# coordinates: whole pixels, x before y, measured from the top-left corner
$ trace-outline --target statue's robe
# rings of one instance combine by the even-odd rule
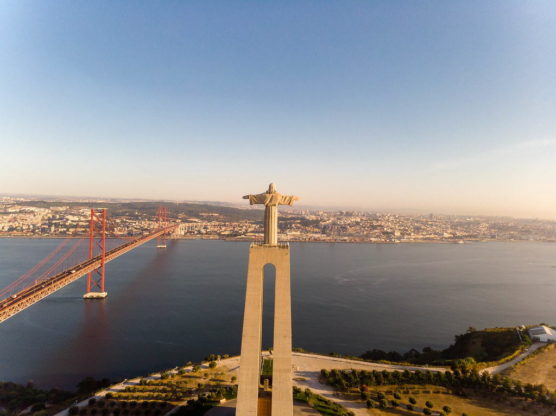
[[[265,193],[254,195],[246,195],[247,199],[249,199],[250,205],[258,204],[262,204],[266,206],[288,205],[292,206],[294,202],[299,198],[295,196],[291,196],[283,195],[277,192],[271,193]]]

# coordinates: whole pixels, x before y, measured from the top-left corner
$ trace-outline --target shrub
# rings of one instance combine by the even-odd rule
[[[415,405],[417,402],[415,398],[413,397],[409,397],[409,402],[413,405]]]
[[[412,411],[414,410],[414,406],[410,404],[409,404],[405,407],[407,407],[407,410]]]
[[[400,400],[401,398],[400,394],[396,392],[393,394],[393,395],[396,400]]]
[[[217,365],[216,361],[210,361],[209,366],[209,368],[214,369]]]
[[[37,412],[45,409],[46,407],[44,403],[37,403],[31,406],[31,412]]]
[[[428,401],[426,401],[425,406],[430,409],[432,409],[434,406],[432,402]]]
[[[423,414],[428,415],[432,415],[432,413],[430,409],[428,408],[424,408],[423,410]]]
[[[452,411],[452,409],[448,406],[446,405],[442,407],[443,412],[446,414],[450,414]]]

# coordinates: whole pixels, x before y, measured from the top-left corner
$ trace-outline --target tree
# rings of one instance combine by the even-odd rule
[[[31,412],[37,412],[46,409],[46,407],[44,403],[37,403],[31,406]]]
[[[459,370],[465,373],[470,371],[475,368],[477,364],[476,360],[472,357],[466,357],[466,358],[454,360],[452,363],[451,367],[453,371]]]
[[[97,382],[96,381],[93,377],[86,377],[81,381],[77,384],[78,392],[79,393],[86,393],[92,391],[96,389]]]

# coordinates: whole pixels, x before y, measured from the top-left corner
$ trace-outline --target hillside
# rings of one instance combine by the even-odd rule
[[[78,202],[53,201],[26,201],[23,205],[45,208],[65,206],[70,207],[98,207],[107,208],[110,216],[115,217],[121,216],[134,217],[151,217],[155,216],[159,207],[164,205],[168,210],[168,214],[170,218],[195,218],[202,219],[208,214],[217,216],[219,220],[228,221],[239,221],[243,220],[258,221],[262,221],[262,212],[258,209],[242,209],[229,207],[218,205],[187,203],[153,202]]]
[[[397,362],[404,361],[419,364],[437,364],[441,365],[453,360],[471,357],[477,362],[486,362],[497,361],[514,353],[523,345],[522,339],[528,343],[528,336],[523,332],[519,334],[515,328],[495,328],[479,330],[471,328],[465,333],[460,335],[456,335],[454,344],[443,350],[434,350],[428,347],[420,351],[413,349],[403,354],[394,351],[388,352],[375,349],[364,353],[359,357],[369,360],[381,360]]]

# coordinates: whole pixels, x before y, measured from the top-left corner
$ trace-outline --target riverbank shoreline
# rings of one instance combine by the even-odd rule
[[[488,243],[540,243],[555,244],[556,240],[501,240],[493,239],[487,240],[483,239],[447,240],[422,240],[400,241],[374,241],[356,240],[352,241],[338,240],[304,240],[290,239],[288,240],[279,240],[285,243],[305,243],[338,244],[357,244],[380,245],[415,244],[465,244]],[[260,243],[262,240],[230,238],[215,236],[208,236],[204,237],[196,236],[180,236],[169,238],[169,240],[217,241],[253,243]],[[51,239],[79,239],[88,238],[88,235],[82,235],[78,236],[72,235],[69,236],[61,235],[37,236],[33,235],[0,235],[0,239]],[[107,239],[122,239],[119,237],[107,237]]]

